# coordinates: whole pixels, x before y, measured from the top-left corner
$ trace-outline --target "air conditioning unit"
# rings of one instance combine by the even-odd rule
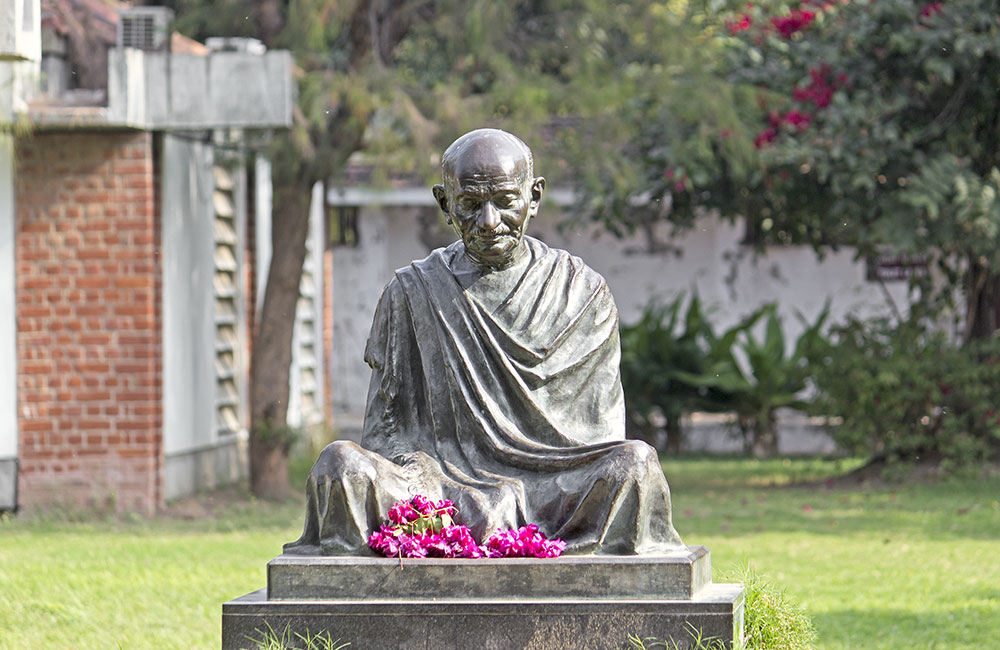
[[[148,51],[168,51],[170,47],[170,24],[173,20],[174,13],[171,9],[164,7],[134,7],[120,10],[117,32],[117,48],[133,48]]]
[[[267,50],[266,46],[258,39],[243,37],[208,37],[205,42],[206,47],[213,52],[236,52],[257,55],[263,55]]]

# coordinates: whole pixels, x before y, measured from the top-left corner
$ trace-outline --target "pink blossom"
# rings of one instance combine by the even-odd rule
[[[730,34],[735,34],[749,30],[752,24],[752,20],[748,14],[744,14],[736,21],[727,21],[727,28]]]
[[[540,531],[536,525],[530,524],[517,530],[509,529],[499,530],[490,537],[485,546],[489,553],[490,557],[523,557],[552,558],[560,556],[566,545],[564,541],[556,539],[550,540]]]
[[[407,501],[399,501],[391,507],[388,513],[388,517],[391,522],[395,524],[405,524],[414,521],[420,517],[420,513]]]
[[[450,523],[440,517],[453,515],[457,512],[450,500],[433,501],[421,495],[416,495],[408,501],[399,501],[389,509],[387,523],[369,535],[368,545],[374,551],[387,557],[414,558],[428,557],[447,558],[518,557],[557,557],[566,546],[562,540],[549,540],[541,533],[536,525],[529,525],[516,530],[498,530],[486,545],[479,545],[466,526]]]
[[[942,2],[931,2],[924,6],[920,13],[921,17],[926,18],[930,18],[936,15],[942,11],[944,3]]]
[[[785,122],[797,127],[801,130],[804,130],[808,125],[812,118],[812,116],[794,109],[786,113],[783,119]]]
[[[812,103],[820,108],[828,107],[831,102],[834,92],[839,88],[846,84],[847,78],[845,74],[838,74],[831,83],[830,79],[833,67],[825,63],[816,68],[810,68],[810,75],[811,81],[807,87],[796,87],[793,91],[793,98],[798,101]]]
[[[803,30],[811,24],[815,18],[815,12],[808,9],[797,9],[790,12],[788,15],[775,17],[771,19],[771,23],[776,30],[780,33],[783,38],[789,39],[795,34]]]
[[[754,140],[753,144],[755,148],[760,149],[766,144],[771,142],[777,137],[777,129],[773,127],[769,127],[758,133]]]

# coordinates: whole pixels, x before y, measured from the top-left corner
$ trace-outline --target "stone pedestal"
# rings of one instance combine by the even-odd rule
[[[223,604],[223,650],[256,649],[253,639],[260,639],[264,630],[305,634],[328,633],[331,638],[350,643],[350,650],[402,648],[480,648],[484,650],[558,649],[562,648],[610,650],[626,647],[629,634],[673,641],[682,649],[691,646],[693,628],[706,637],[718,637],[731,644],[743,634],[743,590],[740,584],[712,584],[709,552],[697,545],[675,554],[659,556],[567,556],[555,559],[403,560],[376,558],[279,556],[268,564],[268,587]]]

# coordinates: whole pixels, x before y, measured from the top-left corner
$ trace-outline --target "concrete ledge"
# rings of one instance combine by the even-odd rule
[[[17,506],[17,492],[18,462],[16,458],[2,458],[0,461],[0,510],[14,510]]]
[[[165,480],[165,497],[167,501],[236,482],[247,476],[248,468],[248,444],[245,437],[235,435],[214,445],[167,455],[164,462]]]
[[[647,600],[668,599],[691,599],[711,583],[710,553],[705,546],[693,546],[671,555],[617,556],[571,556],[542,560],[527,558],[490,559],[394,559],[367,557],[281,555],[268,563],[268,593],[271,600],[329,600],[347,601],[379,599],[406,600],[434,599],[444,594],[456,598],[617,598]]]
[[[680,650],[692,647],[691,629],[699,629],[704,636],[724,639],[730,647],[743,632],[743,590],[740,584],[714,584],[705,586],[696,598],[651,600],[621,599],[458,599],[414,600],[376,599],[364,601],[326,600],[268,600],[265,588],[223,604],[222,629],[222,650],[253,649],[267,627],[280,633],[287,628],[291,634],[329,634],[331,638],[350,643],[351,650],[406,648],[475,648],[483,650],[551,650],[569,648],[576,650],[611,650],[627,646],[628,634],[674,641]]]

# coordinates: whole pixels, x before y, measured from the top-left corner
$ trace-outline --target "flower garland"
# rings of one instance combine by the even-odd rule
[[[559,556],[565,548],[565,542],[558,539],[549,540],[533,523],[518,529],[502,529],[497,531],[482,545],[478,544],[467,527],[453,522],[456,511],[452,501],[446,499],[433,501],[421,495],[416,495],[410,499],[397,502],[389,509],[388,520],[369,536],[368,545],[374,551],[387,557],[412,558],[494,558],[517,557],[553,558]]]

